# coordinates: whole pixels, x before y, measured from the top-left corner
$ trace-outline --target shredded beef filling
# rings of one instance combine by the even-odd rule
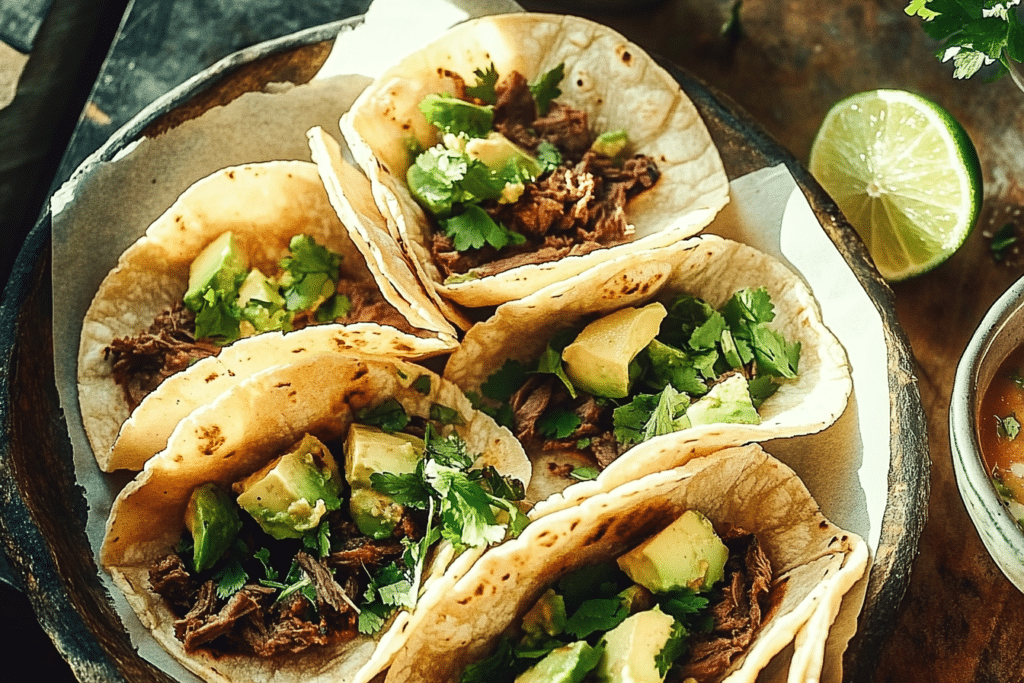
[[[609,403],[602,405],[588,394],[571,398],[563,383],[555,377],[547,375],[534,375],[511,396],[510,403],[513,413],[513,430],[528,452],[538,449],[549,450],[578,450],[593,457],[596,465],[603,469],[627,450],[619,445],[614,435],[613,414],[614,406]],[[555,406],[573,413],[581,420],[580,425],[567,437],[561,439],[548,437],[538,431],[537,422],[549,408]],[[582,439],[589,439],[589,445],[580,449],[579,444]],[[569,468],[565,473],[567,477],[571,472]]]
[[[177,554],[171,554],[153,564],[149,573],[151,588],[164,599],[177,617],[174,625],[176,636],[190,653],[203,646],[221,652],[245,653],[261,657],[300,652],[310,647],[348,640],[357,635],[358,614],[353,605],[358,603],[366,588],[370,574],[382,565],[398,558],[405,550],[400,540],[404,535],[415,540],[422,536],[422,524],[410,515],[405,516],[391,539],[377,540],[363,536],[353,523],[337,511],[331,514],[331,537],[333,547],[340,548],[321,560],[302,548],[298,541],[281,543],[297,549],[275,562],[283,578],[293,559],[315,588],[315,601],[311,602],[301,591],[279,601],[277,590],[257,583],[263,572],[262,566],[255,561],[244,567],[251,581],[225,599],[217,596],[216,584],[209,572],[197,576],[187,570],[187,561]],[[247,520],[242,539],[251,550],[264,546],[268,537],[261,535],[254,523]]]
[[[666,679],[667,683],[680,683],[692,677],[700,683],[714,683],[721,680],[731,665],[748,647],[771,609],[769,595],[772,579],[772,568],[767,557],[754,536],[737,532],[731,538],[723,537],[730,551],[725,573],[726,584],[722,592],[722,598],[711,606],[713,625],[710,633],[694,635],[683,664],[672,669]]]
[[[147,330],[135,336],[115,338],[104,350],[104,358],[112,361],[112,377],[121,389],[130,412],[164,380],[205,357],[217,355],[222,347],[208,339],[195,339],[195,314],[177,301],[172,308],[159,314]],[[410,334],[418,333],[408,322],[381,294],[371,282],[347,279],[343,272],[337,290],[349,298],[351,306],[345,322],[372,322],[393,327]],[[292,322],[293,329],[301,329],[316,322],[311,313],[301,312],[296,314]]]
[[[494,112],[494,129],[534,154],[542,140],[553,144],[562,153],[563,165],[527,187],[518,201],[503,205],[492,199],[480,204],[493,219],[528,238],[523,245],[505,247],[499,251],[490,246],[461,252],[455,250],[452,240],[439,231],[434,234],[431,247],[435,261],[445,277],[473,271],[483,278],[523,265],[547,262],[622,243],[631,239],[624,209],[629,200],[655,183],[660,175],[653,159],[639,154],[617,167],[612,159],[589,151],[595,137],[590,133],[586,113],[553,101],[546,116],[538,117],[535,103],[525,78],[519,72],[511,72],[497,87],[498,97]]]

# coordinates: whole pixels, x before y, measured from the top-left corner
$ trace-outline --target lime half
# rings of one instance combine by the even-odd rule
[[[866,244],[881,274],[889,281],[900,281],[927,271],[946,260],[968,237],[976,221],[982,198],[981,172],[976,151],[964,129],[941,107],[916,94],[897,90],[876,90],[856,94],[836,104],[826,116],[811,148],[810,171],[837,203]]]

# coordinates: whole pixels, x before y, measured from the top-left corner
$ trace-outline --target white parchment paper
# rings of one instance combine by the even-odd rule
[[[85,162],[84,169],[53,198],[53,312],[56,381],[75,454],[76,475],[89,503],[88,536],[96,552],[102,540],[104,524],[115,494],[127,481],[126,475],[105,475],[98,468],[83,431],[75,378],[81,323],[94,293],[119,256],[190,184],[220,168],[241,163],[279,159],[310,160],[305,131],[317,124],[340,139],[337,120],[367,83],[372,75],[447,26],[470,15],[518,7],[502,0],[485,3],[408,0],[377,0],[364,25],[343,33],[319,77],[307,85],[275,88],[273,93],[250,93],[154,139],[140,140],[109,163]],[[731,182],[732,200],[709,230],[748,243],[782,259],[805,278],[821,304],[824,319],[847,349],[854,374],[854,392],[850,405],[838,423],[821,434],[771,442],[765,448],[797,470],[832,521],[864,537],[872,550],[877,547],[888,490],[890,410],[885,349],[880,316],[837,250],[827,238],[787,169],[780,167],[762,170]],[[103,572],[99,574],[141,655],[183,681],[197,680],[156,644]],[[847,598],[830,640],[823,681],[839,681],[841,655],[854,631],[866,584],[863,579]],[[785,663],[773,663],[761,679],[784,680]]]

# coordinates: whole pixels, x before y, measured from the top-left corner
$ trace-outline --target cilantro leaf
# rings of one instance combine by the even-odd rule
[[[597,631],[607,631],[612,629],[623,621],[629,616],[629,610],[620,598],[616,596],[609,598],[597,598],[584,601],[580,606],[566,622],[565,631],[579,638],[585,638]]]
[[[643,440],[645,441],[661,435],[671,433],[690,426],[690,420],[685,416],[686,410],[690,404],[688,396],[675,390],[671,385],[667,385],[661,394],[658,403],[644,427]]]
[[[380,427],[384,431],[389,433],[401,430],[408,425],[410,418],[401,403],[396,399],[392,397],[372,408],[366,408],[356,411],[357,421],[363,424]]]
[[[649,361],[650,371],[645,382],[652,388],[660,390],[669,384],[679,391],[697,395],[706,393],[708,388],[704,381],[699,378],[695,360],[699,360],[702,367],[706,368],[709,358],[712,365],[717,357],[717,351],[710,356],[692,356],[676,348],[655,339],[645,348],[644,353]]]
[[[762,325],[752,325],[750,328],[752,345],[758,372],[788,378],[797,378],[800,350],[801,346],[800,342],[787,342],[781,334]]]
[[[673,663],[683,655],[688,650],[688,638],[689,634],[684,625],[677,621],[673,623],[669,638],[655,657],[655,661],[659,674],[664,678],[667,674]]]
[[[470,204],[460,214],[446,218],[441,218],[439,222],[446,235],[452,238],[456,251],[466,251],[470,249],[479,249],[487,245],[500,249],[509,245],[517,246],[525,243],[525,237],[496,222],[478,205]]]
[[[645,427],[651,416],[658,405],[660,398],[659,394],[650,395],[642,394],[636,396],[628,403],[613,410],[613,417],[614,435],[619,444],[624,447],[643,442]]]
[[[512,638],[504,636],[493,653],[486,658],[467,666],[461,676],[460,683],[491,683],[495,681],[504,680],[506,674],[513,668],[517,659],[513,647]]]
[[[473,104],[446,93],[434,93],[426,96],[419,104],[419,108],[429,122],[444,133],[463,134],[469,137],[486,137],[493,125],[494,112],[492,107]]]
[[[498,75],[492,61],[487,70],[476,69],[474,73],[477,79],[476,83],[472,86],[465,87],[465,93],[470,96],[489,104],[496,104],[497,100],[496,86],[498,79]]]
[[[270,552],[268,548],[264,547],[256,551],[253,555],[255,559],[259,561],[263,568],[265,578],[272,581],[276,581],[278,577],[278,571],[270,565]]]
[[[416,509],[426,509],[430,495],[430,489],[423,483],[421,474],[417,473],[398,474],[382,472],[373,472],[370,476],[371,487],[376,491],[388,496],[398,504]]]
[[[428,375],[420,375],[411,385],[414,390],[424,395],[428,395],[431,390],[431,377]]]
[[[745,323],[763,323],[770,322],[775,318],[774,307],[766,288],[748,288],[739,290],[722,306],[721,311],[730,328],[734,329]]]
[[[754,409],[759,408],[762,403],[779,389],[780,385],[776,382],[768,375],[760,375],[748,381],[748,389]]]
[[[316,310],[314,318],[317,322],[322,323],[330,322],[347,316],[351,309],[351,301],[347,296],[335,293],[324,301]]]
[[[1007,72],[1006,59],[1020,60],[1024,55],[1024,30],[1019,15],[1013,7],[1019,3],[989,0],[966,2],[962,0],[911,0],[905,8],[906,15],[921,17],[924,30],[932,37],[944,43],[935,55],[942,61],[954,60],[954,78],[968,78],[990,63],[999,62],[997,77]]]
[[[599,473],[598,469],[594,467],[576,467],[570,472],[570,476],[575,479],[582,481],[584,481],[596,479]]]
[[[544,414],[537,422],[537,428],[544,437],[560,439],[568,438],[582,423],[581,418],[574,413],[570,411],[562,409],[554,409]]]
[[[508,401],[511,397],[526,381],[528,377],[526,366],[517,360],[509,359],[504,362],[500,369],[490,375],[480,388],[483,396],[497,401],[504,402]]]
[[[290,255],[283,258],[279,264],[284,271],[280,279],[282,296],[289,311],[299,311],[312,310],[334,294],[339,276],[341,256],[320,245],[309,235],[300,234],[292,237],[289,244]]]
[[[451,215],[454,206],[462,201],[463,197],[459,184],[468,171],[470,160],[464,153],[446,148],[442,145],[436,145],[419,154],[407,171],[406,176],[408,187],[418,202],[428,211],[436,217],[445,217]]]
[[[542,169],[542,173],[546,173],[554,170],[561,165],[563,159],[561,154],[553,144],[543,139],[539,144],[536,151],[536,158]]]
[[[221,599],[226,599],[230,597],[244,586],[249,578],[238,558],[233,558],[212,576],[213,579],[216,583],[216,594]]]
[[[227,344],[239,338],[239,324],[241,317],[241,312],[235,303],[237,291],[227,292],[211,289],[207,289],[191,303],[186,302],[187,306],[195,312],[195,335],[197,339],[211,339],[222,345]]]
[[[562,351],[577,337],[578,331],[572,328],[559,331],[553,336],[545,349],[538,358],[535,373],[552,374],[559,378],[566,388],[571,398],[577,398],[577,391],[565,372],[562,360]]]
[[[558,86],[564,78],[564,62],[555,67],[542,75],[528,85],[536,105],[538,115],[545,116],[548,112],[551,101],[558,97],[562,92]]]
[[[441,424],[450,425],[465,425],[465,421],[456,409],[452,408],[436,403],[432,403],[429,410],[429,415],[430,419]]]
[[[1007,223],[994,233],[991,238],[989,246],[993,259],[998,262],[1005,260],[1019,240],[1017,233],[1016,226],[1012,223]]]

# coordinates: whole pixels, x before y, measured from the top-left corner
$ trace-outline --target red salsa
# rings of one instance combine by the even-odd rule
[[[978,416],[978,430],[984,463],[1001,498],[1021,525],[1024,517],[1024,344],[1013,351],[1002,363],[984,393]]]

